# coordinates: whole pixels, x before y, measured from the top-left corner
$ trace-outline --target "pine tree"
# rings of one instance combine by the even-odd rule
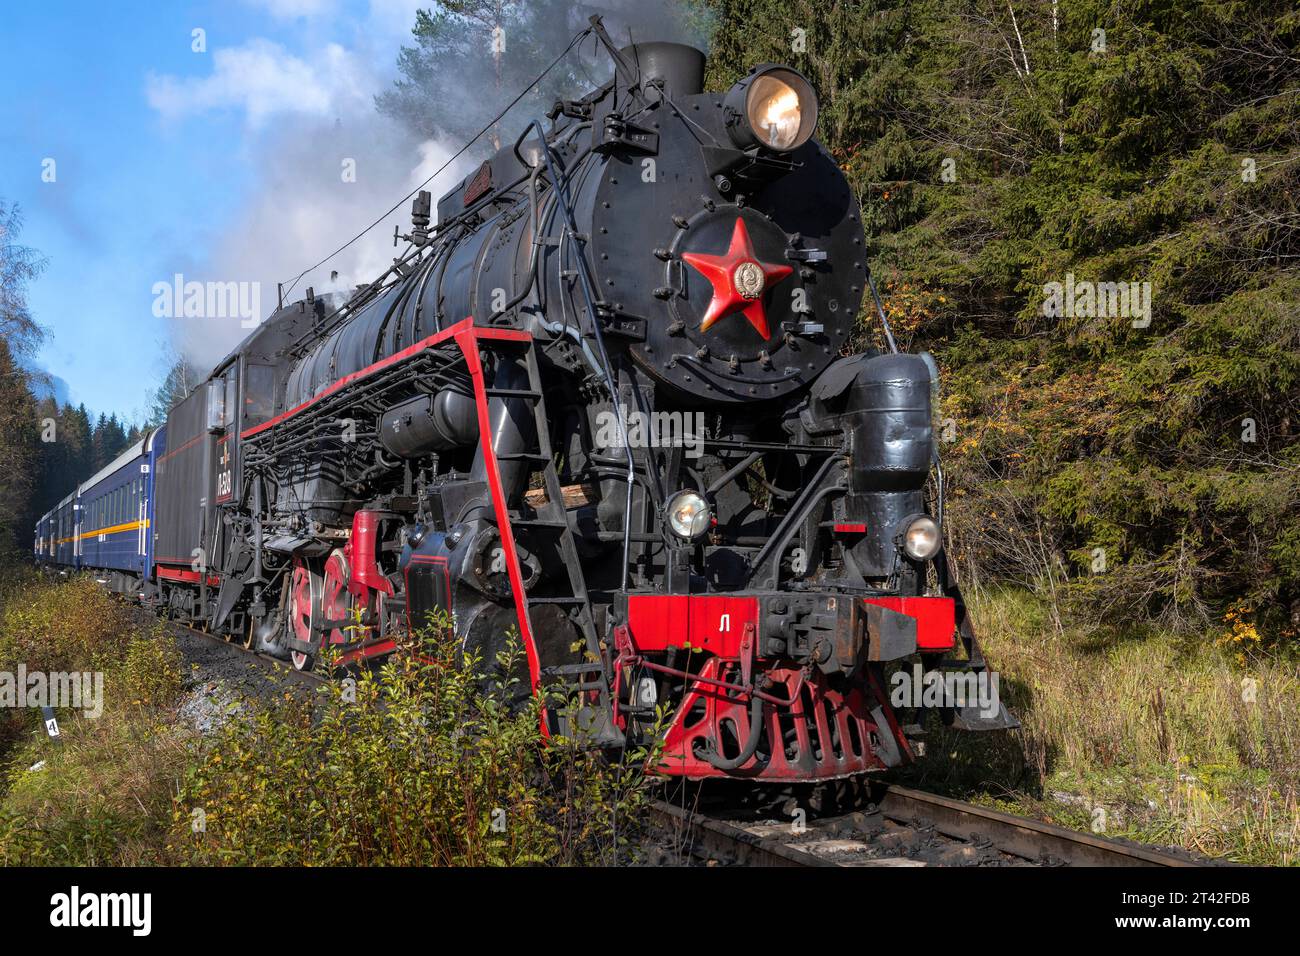
[[[67,462],[69,471],[65,481],[66,487],[60,498],[79,482],[90,476],[94,470],[94,457],[92,439],[92,428],[89,415],[83,403],[74,408],[68,405],[64,407],[61,433],[64,437],[60,440],[66,443]]]
[[[380,111],[398,119],[424,139],[448,137],[463,143],[476,133],[550,62],[576,31],[569,26],[571,3],[566,0],[437,0],[427,10],[417,10],[413,33],[415,45],[402,48],[397,64],[402,76],[393,89],[380,94],[375,102]],[[539,90],[530,94],[519,115],[531,115],[549,108],[560,88],[575,80],[571,63]],[[499,126],[491,131],[481,147],[501,148]],[[465,97],[465,89],[475,90],[472,100]]]
[[[655,22],[656,39],[699,40],[708,26],[698,3],[687,0],[661,0],[654,10],[611,9],[600,3],[575,4],[572,0],[434,0],[427,9],[417,10],[413,46],[403,46],[397,62],[402,78],[375,99],[378,108],[424,139],[450,139],[458,145],[474,136],[545,70],[585,24],[590,13],[604,14],[608,31],[617,42],[625,42],[630,20]],[[588,43],[572,50],[477,144],[477,154],[509,145],[502,137],[515,134],[531,119],[546,112],[557,100],[583,94],[611,73],[608,56]]]

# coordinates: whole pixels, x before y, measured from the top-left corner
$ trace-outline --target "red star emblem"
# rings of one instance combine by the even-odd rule
[[[758,262],[744,220],[737,218],[727,254],[721,256],[696,253],[683,253],[682,258],[710,281],[713,287],[713,296],[701,325],[701,332],[706,331],[718,320],[740,310],[764,339],[771,337],[762,297],[766,290],[794,272],[791,266]]]

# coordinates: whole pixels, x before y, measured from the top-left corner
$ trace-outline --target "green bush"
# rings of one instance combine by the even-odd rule
[[[19,572],[0,597],[0,670],[24,661],[29,669],[104,670],[106,707],[97,720],[61,713],[61,739],[46,738],[37,715],[19,713],[0,767],[0,865],[244,864],[249,865],[500,865],[628,862],[635,854],[633,820],[652,782],[641,769],[652,755],[641,749],[606,757],[572,736],[542,736],[538,700],[518,692],[517,677],[500,676],[486,683],[445,625],[407,639],[381,668],[332,681],[309,693],[295,683],[271,699],[242,700],[218,729],[204,738],[177,717],[183,681],[179,653],[164,625],[143,623],[89,579],[53,580]],[[520,674],[523,657],[514,642],[492,670],[497,675]],[[523,709],[506,702],[525,697]]]
[[[478,661],[465,661],[451,629],[434,627],[407,641],[380,670],[323,686],[315,695],[286,692],[275,704],[226,723],[213,740],[197,742],[193,764],[175,804],[172,851],[199,864],[368,865],[499,865],[627,862],[630,854],[628,821],[644,796],[648,781],[639,769],[646,753],[628,753],[621,764],[590,752],[572,737],[543,740],[536,697],[520,711],[507,706],[515,677],[486,691],[477,675]],[[498,660],[498,673],[518,673],[518,650]]]

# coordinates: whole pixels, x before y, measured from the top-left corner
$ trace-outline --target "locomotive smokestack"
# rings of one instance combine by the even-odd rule
[[[640,70],[643,85],[654,79],[662,80],[666,92],[671,96],[684,96],[702,93],[706,58],[704,52],[685,44],[657,41],[630,45],[620,51],[625,58]]]

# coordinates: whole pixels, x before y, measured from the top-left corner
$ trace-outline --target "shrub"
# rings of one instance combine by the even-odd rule
[[[515,676],[486,689],[477,676],[479,661],[465,659],[449,627],[435,626],[408,639],[378,671],[330,683],[309,696],[288,692],[247,719],[229,721],[211,741],[200,743],[174,809],[172,850],[194,863],[208,864],[365,865],[501,865],[609,862],[628,859],[629,834],[619,828],[643,798],[647,780],[638,769],[646,753],[629,753],[621,764],[591,753],[576,738],[557,736],[544,743],[536,697],[520,709],[509,707]],[[498,658],[498,674],[518,672],[518,644]]]
[[[171,723],[181,688],[180,655],[161,624],[144,624],[124,605],[89,578],[49,579],[24,569],[3,575],[8,583],[0,597],[0,671],[70,671],[103,673],[103,710],[93,717],[79,710],[58,711],[61,735],[56,742],[45,735],[39,710],[4,708],[0,715],[0,863],[8,865],[125,865],[158,862],[171,806],[172,782],[186,754],[181,734]]]

